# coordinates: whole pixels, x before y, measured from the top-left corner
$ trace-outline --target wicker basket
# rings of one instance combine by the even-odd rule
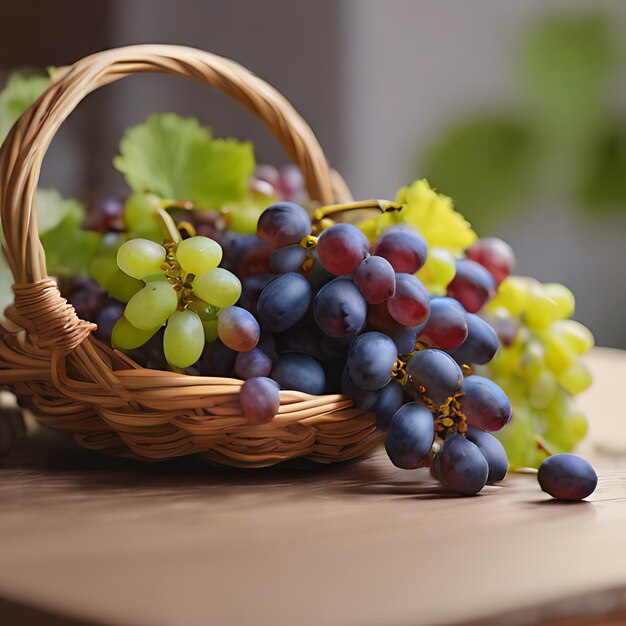
[[[206,52],[178,46],[144,45],[105,51],[80,60],[65,71],[18,121],[3,144],[0,166],[1,211],[5,253],[14,278],[15,304],[7,310],[4,326],[0,331],[0,383],[15,392],[23,406],[29,407],[41,422],[72,434],[80,445],[109,454],[159,460],[196,453],[216,463],[239,467],[262,467],[301,457],[324,463],[347,460],[369,452],[380,440],[372,415],[356,409],[349,398],[341,395],[313,396],[293,391],[281,391],[281,410],[271,423],[255,426],[245,423],[237,397],[242,382],[236,379],[187,376],[171,372],[145,369],[91,335],[96,325],[79,319],[72,306],[62,298],[54,281],[47,276],[45,256],[38,235],[35,193],[43,157],[59,126],[87,94],[121,78],[141,72],[173,74],[188,77],[217,87],[260,118],[304,174],[311,198],[325,204],[334,202],[333,177],[320,146],[308,125],[275,89],[234,62]]]

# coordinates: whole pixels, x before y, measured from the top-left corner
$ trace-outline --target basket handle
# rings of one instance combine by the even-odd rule
[[[3,146],[0,161],[0,211],[4,236],[5,253],[17,286],[42,281],[47,277],[44,253],[38,235],[35,193],[44,155],[57,130],[82,99],[97,88],[137,73],[162,73],[184,76],[213,86],[230,96],[262,120],[292,160],[302,169],[310,197],[324,204],[331,204],[334,200],[331,175],[325,155],[311,129],[286,99],[271,86],[235,62],[207,52],[182,46],[160,45],[136,45],[97,53],[78,61],[47,89],[32,107],[25,112],[10,132]]]

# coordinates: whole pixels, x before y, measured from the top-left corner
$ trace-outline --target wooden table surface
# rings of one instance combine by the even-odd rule
[[[587,360],[597,379],[593,391],[586,392],[579,403],[591,416],[591,432],[585,451],[599,470],[599,487],[587,503],[557,503],[541,492],[533,474],[515,474],[473,498],[454,497],[440,488],[424,469],[411,472],[394,469],[381,452],[356,463],[306,470],[226,471],[188,460],[159,464],[144,464],[101,457],[74,447],[55,433],[41,430],[25,440],[14,454],[0,463],[0,625],[75,624],[284,624],[304,626],[314,624],[388,625],[395,624],[626,624],[626,439],[623,433],[623,410],[610,399],[626,380],[626,353],[595,349]]]

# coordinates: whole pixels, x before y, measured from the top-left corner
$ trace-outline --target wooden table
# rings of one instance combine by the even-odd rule
[[[103,458],[78,449],[57,435],[43,430],[28,439],[0,468],[0,624],[216,624],[299,624],[589,624],[626,623],[626,442],[623,433],[623,411],[610,397],[626,380],[626,354],[598,349],[587,359],[597,378],[594,390],[583,395],[581,403],[593,417],[587,453],[600,443],[604,452],[590,451],[599,472],[600,484],[589,502],[569,504],[554,501],[540,491],[534,475],[516,474],[474,498],[454,497],[442,490],[426,471],[407,472],[393,468],[381,453],[356,463],[312,470],[225,471],[188,460],[156,465]]]

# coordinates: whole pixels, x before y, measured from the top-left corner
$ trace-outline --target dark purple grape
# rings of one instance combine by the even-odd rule
[[[242,352],[237,354],[234,367],[236,375],[241,379],[245,380],[258,377],[269,377],[272,367],[272,361],[260,348],[255,348],[248,352]]]
[[[496,285],[498,285],[507,277],[512,273],[515,268],[516,262],[514,253],[511,247],[506,242],[501,239],[492,237],[478,239],[466,252],[467,258],[478,263],[487,269],[495,279]]]
[[[276,277],[264,288],[257,302],[257,316],[264,327],[273,332],[282,332],[290,328],[304,317],[311,303],[312,291],[310,284],[304,276],[293,272]]]
[[[537,477],[542,490],[555,498],[565,500],[581,500],[592,494],[597,485],[598,480],[597,475],[592,466],[582,457],[571,454],[559,454],[546,458],[540,466]]]
[[[360,331],[365,324],[367,313],[367,303],[357,288],[351,280],[346,278],[338,278],[325,285],[318,293],[315,298],[313,308],[315,320],[321,331],[330,337],[351,337]]]
[[[280,385],[281,389],[295,390],[314,395],[319,395],[323,394],[326,385],[325,374],[323,369],[317,361],[308,355],[296,353],[289,353],[280,357],[275,365],[271,373],[271,377]]]
[[[307,257],[306,250],[301,246],[297,244],[277,249],[272,252],[269,263],[269,267],[274,274],[285,274],[291,272],[299,272]]]
[[[375,414],[376,426],[382,430],[387,430],[394,415],[405,402],[404,389],[399,383],[392,381],[382,389],[376,392],[377,399],[370,409]]]
[[[462,411],[467,418],[467,424],[488,431],[497,431],[504,427],[509,421],[511,417],[511,405],[505,393],[497,384],[486,378],[473,374],[465,379],[463,387],[463,395],[460,400]]]
[[[257,305],[260,295],[264,289],[275,277],[273,274],[257,274],[259,275],[248,276],[241,279],[242,290],[241,295],[236,305],[246,309],[255,315],[257,312]]]
[[[391,336],[392,332],[393,331],[398,328],[398,324],[390,314],[386,303],[370,305],[367,308],[367,323],[368,329],[377,330],[385,333]]]
[[[97,231],[103,233],[111,231],[125,231],[123,202],[120,198],[111,196],[100,196],[88,201],[84,229]]]
[[[264,377],[257,377],[246,380],[242,386],[240,391],[239,400],[245,416],[248,421],[255,424],[261,424],[271,421],[278,412],[280,405],[280,399],[279,386],[274,380]]]
[[[257,226],[257,235],[274,249],[297,244],[305,237],[311,234],[311,222],[306,210],[297,204],[289,202],[282,202],[273,205],[264,210],[259,218]]]
[[[392,318],[402,325],[412,327],[417,326],[426,321],[429,315],[430,307],[430,298],[428,292],[419,279],[411,274],[399,273],[396,276],[396,291],[394,296],[387,301],[387,307]]]
[[[224,345],[221,341],[217,340],[210,343],[206,344],[201,358],[201,364],[200,368],[203,375],[219,377],[228,377],[232,375],[234,370],[234,365],[238,352]],[[162,352],[162,336],[160,350]]]
[[[466,434],[466,438],[477,446],[485,458],[488,464],[489,472],[487,482],[491,483],[500,481],[504,479],[508,471],[508,459],[504,448],[498,439],[486,431],[473,427],[469,427]]]
[[[264,331],[261,335],[258,345],[258,348],[262,350],[271,360],[273,364],[278,360],[279,356],[276,347],[275,338],[270,334]]]
[[[77,277],[70,280],[69,291],[67,298],[68,302],[73,306],[78,316],[82,319],[90,321],[95,321],[108,300],[107,292],[95,282],[90,279]]]
[[[332,226],[322,232],[318,239],[316,250],[319,259],[324,268],[331,273],[337,276],[352,274],[357,268],[361,262],[369,253],[370,246],[366,237],[357,227],[347,223],[340,223]]]
[[[487,461],[477,446],[459,433],[454,433],[446,438],[440,450],[435,457],[434,474],[439,477],[445,486],[458,493],[465,495],[475,495],[485,486],[489,473],[489,467]]]
[[[399,354],[407,355],[414,351],[419,333],[421,332],[423,325],[414,327],[398,326],[392,330],[387,332],[396,345],[398,353]]]
[[[465,311],[458,301],[447,297],[431,298],[430,307],[430,314],[426,325],[420,334],[419,339],[428,345],[444,350],[449,350],[455,348],[464,342],[468,335],[468,329]]]
[[[373,391],[380,389],[390,382],[393,368],[396,361],[397,351],[395,343],[387,336],[379,332],[368,332],[356,337],[352,343],[348,355],[347,366],[352,380],[362,389]]]
[[[456,273],[454,278],[448,286],[447,291],[447,295],[459,301],[468,312],[473,313],[477,312],[491,299],[495,296],[496,290],[495,280],[488,270],[481,265],[473,261],[466,259],[459,259],[456,263]]]
[[[117,321],[123,314],[125,305],[113,299],[109,299],[108,301],[100,311],[97,316],[95,321],[97,325],[97,328],[94,334],[99,339],[110,344],[111,339],[111,335],[113,327]]]
[[[312,327],[308,325],[299,324],[284,333],[275,335],[276,349],[279,354],[294,352],[306,354],[314,358],[319,361],[325,361],[332,360],[333,356],[330,356],[326,353],[322,344],[322,334],[316,326]]]
[[[240,279],[263,274],[270,274],[269,263],[272,251],[271,247],[257,236],[252,234],[242,234],[231,231],[226,231],[220,241],[223,251],[221,266],[236,274]]]
[[[428,456],[431,450],[434,439],[434,424],[433,417],[429,410],[423,405],[415,402],[411,402],[404,405],[396,411],[389,424],[385,440],[385,448],[390,459],[395,466],[404,469],[414,469],[420,466]]]
[[[255,348],[260,338],[260,328],[258,322],[250,312],[237,306],[232,306],[224,308],[220,311],[218,319],[218,334],[221,341],[228,347],[238,352],[247,352]]]
[[[346,366],[342,372],[341,383],[342,393],[349,395],[352,399],[356,407],[363,411],[370,411],[379,398],[380,390],[371,391],[360,388],[351,377],[348,369]]]
[[[379,256],[370,256],[361,261],[354,273],[353,280],[368,303],[373,304],[378,304],[384,302],[394,295],[395,291],[395,273],[393,268],[387,260]]]
[[[336,277],[326,270],[319,261],[317,254],[314,250],[312,256],[314,262],[313,267],[307,277],[315,292],[317,291]]]
[[[428,398],[437,406],[444,404],[448,398],[460,392],[463,387],[463,374],[458,364],[445,352],[435,349],[425,349],[415,353],[406,365],[408,380],[406,386],[407,391],[415,398],[420,399],[424,397]]]
[[[414,274],[423,266],[426,260],[428,248],[426,241],[420,233],[403,226],[396,226],[385,230],[375,243],[373,253],[388,260],[396,272],[401,273]]]
[[[467,337],[461,345],[449,352],[456,361],[461,364],[486,364],[493,358],[499,347],[500,343],[497,335],[494,329],[486,322],[475,314],[467,314],[466,319],[468,331]]]

